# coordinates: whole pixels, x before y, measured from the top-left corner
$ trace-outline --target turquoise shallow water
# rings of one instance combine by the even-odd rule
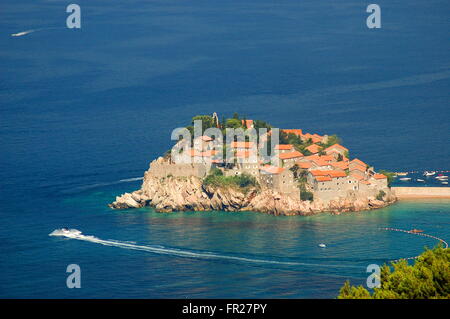
[[[116,191],[131,189],[138,186],[139,181],[128,184],[104,186],[68,196],[45,212],[45,222],[24,220],[21,231],[16,234],[14,240],[1,240],[5,258],[1,262],[2,280],[1,297],[27,297],[162,298],[221,298],[334,298],[345,280],[349,279],[356,284],[365,284],[366,268],[370,264],[382,264],[390,260],[419,254],[425,246],[431,247],[438,243],[434,240],[413,235],[382,230],[381,226],[406,229],[417,228],[444,239],[450,239],[450,200],[412,201],[401,202],[380,210],[336,215],[324,214],[313,216],[273,216],[259,213],[193,212],[162,214],[147,208],[135,210],[113,211],[105,205]],[[48,236],[51,231],[62,227],[74,228],[104,241],[99,243],[97,239],[88,241]],[[72,263],[80,264],[82,272],[82,289],[67,289],[65,283],[66,277],[65,268]],[[317,247],[319,243],[326,243],[326,248]],[[6,221],[5,227],[15,227]]]

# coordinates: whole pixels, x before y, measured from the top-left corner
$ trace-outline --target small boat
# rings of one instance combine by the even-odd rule
[[[408,181],[412,179],[410,178],[400,178],[399,180],[404,181]]]
[[[408,232],[415,233],[421,233],[425,231],[418,229],[413,229]]]
[[[324,243],[320,243],[319,246],[319,247],[324,248],[326,248],[326,245]]]
[[[449,183],[446,181],[440,183],[443,184],[447,185]]]
[[[432,176],[436,174],[436,172],[432,171],[431,172],[425,171],[423,175],[426,176]]]
[[[417,179],[418,182],[424,182],[424,180],[422,179]]]
[[[397,171],[396,176],[405,176],[409,174],[406,172],[398,172]]]
[[[440,176],[436,176],[435,178],[440,180],[444,180],[448,179],[448,176],[442,175],[438,175]]]

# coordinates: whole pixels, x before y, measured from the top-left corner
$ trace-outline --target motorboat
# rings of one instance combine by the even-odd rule
[[[426,176],[432,176],[436,174],[436,172],[432,171],[431,172],[425,171],[423,175]]]
[[[326,248],[326,245],[324,243],[320,243],[319,246],[319,247],[324,248]]]
[[[406,172],[398,172],[394,174],[396,174],[396,176],[405,176],[409,174]]]
[[[401,178],[398,180],[404,181],[408,181],[412,179],[408,177],[403,177],[405,178]]]

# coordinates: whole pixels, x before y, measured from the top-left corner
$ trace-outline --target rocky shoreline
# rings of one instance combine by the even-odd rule
[[[148,170],[144,176],[142,187],[136,191],[118,196],[114,202],[108,205],[114,209],[124,209],[150,206],[159,212],[188,211],[206,211],[217,210],[234,212],[245,211],[252,211],[278,215],[311,215],[323,212],[339,214],[340,213],[375,209],[385,207],[395,202],[396,198],[392,192],[388,192],[381,201],[373,197],[363,198],[349,197],[330,201],[326,203],[319,200],[312,201],[302,201],[279,193],[270,189],[249,188],[244,191],[231,187],[225,188],[218,188],[210,186],[203,186],[202,179],[193,176],[189,177],[154,177]]]

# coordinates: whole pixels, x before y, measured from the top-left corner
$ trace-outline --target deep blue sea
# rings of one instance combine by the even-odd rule
[[[220,118],[237,112],[248,118],[263,119],[280,128],[302,128],[305,132],[340,135],[353,156],[382,169],[401,171],[450,170],[450,101],[450,2],[443,0],[378,1],[382,12],[382,29],[371,30],[366,27],[366,2],[346,0],[211,1],[207,0],[116,1],[78,0],[81,10],[81,30],[66,29],[66,1],[2,0],[0,10],[0,298],[194,298],[198,297],[291,298],[334,298],[347,278],[356,284],[365,284],[367,265],[416,255],[437,241],[413,235],[379,230],[383,227],[418,228],[445,239],[450,240],[450,200],[402,202],[381,210],[332,216],[327,214],[310,217],[277,217],[254,213],[225,213],[221,212],[157,214],[150,209],[111,211],[106,205],[118,194],[140,188],[140,180],[150,161],[171,147],[170,133],[174,128],[188,124],[193,115],[218,112]],[[108,243],[47,236],[54,230],[63,227],[75,228]],[[78,263],[82,273],[82,289],[66,288],[66,266]],[[11,33],[31,31],[24,36],[12,37]],[[327,243],[327,248],[319,248],[318,243]]]

